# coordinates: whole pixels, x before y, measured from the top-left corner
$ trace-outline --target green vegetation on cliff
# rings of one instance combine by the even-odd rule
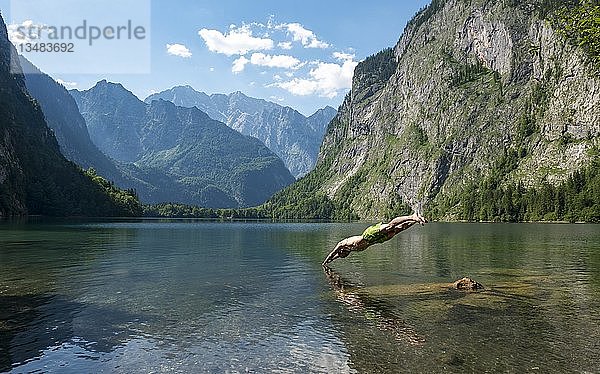
[[[350,219],[355,218],[350,211],[344,210],[342,206],[336,204],[325,194],[321,192],[316,192],[319,185],[325,176],[321,174],[325,169],[321,167],[302,178],[292,185],[277,193],[260,208],[265,210],[268,217],[275,219],[342,219],[346,218]],[[330,156],[328,159],[321,162],[321,164],[326,164],[332,161]]]
[[[21,157],[21,166],[25,173],[23,197],[25,202],[26,212],[11,211],[0,205],[0,211],[4,211],[3,216],[28,214],[33,215],[56,216],[109,216],[114,217],[129,216],[139,216],[142,212],[141,205],[134,191],[130,190],[120,190],[111,183],[96,174],[94,170],[84,171],[78,168],[75,164],[68,162],[55,152],[44,152],[39,149],[29,148],[31,143],[19,146],[19,151],[28,153],[26,157]]]
[[[526,187],[519,183],[502,184],[503,177],[515,168],[520,156],[514,151],[508,151],[498,162],[491,171],[490,176],[479,182],[471,182],[462,190],[454,196],[439,201],[430,208],[430,217],[435,218],[449,216],[454,219],[470,221],[514,222],[525,221],[569,221],[600,222],[600,158],[596,158],[589,167],[574,173],[565,181],[556,186],[547,181],[538,186],[532,187]]]
[[[136,192],[134,189],[121,189],[115,186],[114,182],[109,181],[97,174],[96,170],[92,168],[84,170],[84,174],[94,182],[105,196],[108,196],[110,203],[114,208],[114,216],[142,216],[143,210]]]
[[[583,0],[569,4],[569,1],[553,14],[553,22],[561,34],[562,34],[573,44],[581,47],[589,54],[597,68],[600,69],[600,2],[597,0]]]

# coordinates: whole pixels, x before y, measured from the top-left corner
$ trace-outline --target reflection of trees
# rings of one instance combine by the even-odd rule
[[[329,282],[336,294],[336,299],[347,307],[350,312],[361,315],[366,319],[374,322],[375,326],[380,330],[392,334],[396,340],[415,346],[419,346],[425,343],[425,338],[419,334],[400,317],[393,312],[391,308],[382,301],[360,292],[360,287],[346,280],[327,266],[323,268]]]

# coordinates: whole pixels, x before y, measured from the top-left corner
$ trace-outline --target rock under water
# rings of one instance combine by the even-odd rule
[[[484,286],[481,284],[475,281],[469,277],[464,277],[452,283],[452,288],[459,290],[470,291],[474,291],[483,290]]]

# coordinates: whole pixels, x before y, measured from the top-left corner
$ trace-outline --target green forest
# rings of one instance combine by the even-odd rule
[[[86,176],[91,179],[94,184],[110,202],[110,206],[112,206],[116,216],[141,216],[143,213],[143,208],[135,189],[121,189],[115,186],[114,183],[107,180],[96,173],[95,169],[91,168],[83,171]]]
[[[588,54],[593,61],[597,70],[600,71],[600,1],[596,0],[583,0],[579,1],[565,1],[563,5],[555,12],[551,18],[554,27],[573,44],[583,48]]]
[[[600,222],[600,164],[600,158],[596,158],[588,168],[574,173],[565,181],[558,185],[553,185],[546,181],[539,186],[527,188],[520,184],[510,183],[506,185],[501,184],[502,177],[508,173],[515,167],[518,157],[517,152],[509,151],[503,156],[491,172],[490,176],[479,183],[475,182],[470,183],[459,195],[446,199],[441,203],[432,207],[430,213],[431,217],[439,217],[450,211],[454,219],[472,221],[516,222],[525,221],[557,221],[580,222]]]
[[[143,216],[148,217],[190,218],[213,219],[223,220],[230,219],[268,219],[272,218],[267,210],[262,207],[238,209],[216,209],[176,203],[163,203],[159,204],[148,204],[143,207]]]

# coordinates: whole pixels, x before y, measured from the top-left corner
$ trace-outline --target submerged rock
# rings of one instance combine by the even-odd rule
[[[468,277],[463,277],[463,278],[456,281],[452,284],[453,288],[458,290],[473,291],[483,290],[484,286],[481,284]]]

